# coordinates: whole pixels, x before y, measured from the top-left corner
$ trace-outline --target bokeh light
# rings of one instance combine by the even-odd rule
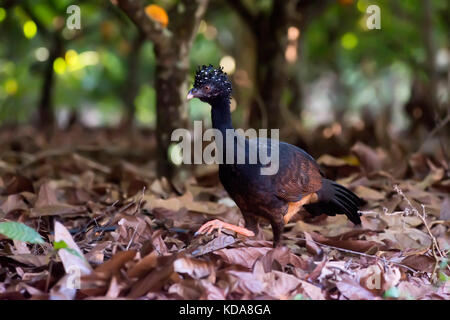
[[[18,84],[16,80],[14,79],[8,79],[4,84],[4,88],[6,93],[9,95],[15,95],[18,91]]]
[[[169,146],[168,151],[170,161],[175,165],[181,165],[183,160],[183,154],[182,149],[180,144],[176,144],[174,143]]]
[[[236,66],[235,59],[231,56],[225,56],[221,58],[220,63],[220,64],[223,68],[224,72],[225,72],[231,75],[232,74],[234,73]]]
[[[37,27],[33,20],[28,20],[23,26],[23,32],[26,38],[30,39],[34,37],[35,36],[37,32]]]
[[[60,57],[59,57],[54,61],[53,65],[54,71],[58,74],[64,74],[67,68],[66,63],[64,59]]]
[[[0,22],[2,22],[6,17],[6,10],[4,8],[0,7]]]
[[[357,36],[353,33],[352,32],[348,32],[344,34],[341,39],[341,44],[345,49],[350,50],[354,49],[358,44],[358,40]]]
[[[35,50],[35,56],[37,60],[41,62],[46,61],[49,57],[49,50],[47,48],[43,47],[40,47]]]
[[[298,39],[300,35],[300,30],[296,27],[292,26],[288,28],[288,40],[293,41],[297,40]]]
[[[368,1],[366,0],[358,0],[357,5],[357,9],[361,12],[365,13],[368,6]]]

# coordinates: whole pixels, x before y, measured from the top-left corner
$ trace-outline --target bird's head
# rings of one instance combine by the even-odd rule
[[[231,94],[232,88],[231,83],[226,74],[221,68],[215,68],[211,65],[207,66],[203,65],[202,67],[197,70],[195,77],[194,87],[190,90],[187,96],[188,100],[195,98],[199,98],[201,101],[205,102],[210,103],[218,98],[229,98]]]

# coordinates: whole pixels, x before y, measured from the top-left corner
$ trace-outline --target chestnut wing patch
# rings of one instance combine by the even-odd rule
[[[316,192],[322,188],[322,176],[319,167],[310,156],[303,152],[300,152],[296,150],[291,151],[288,157],[283,161],[283,165],[279,172],[275,178],[276,192],[276,196],[289,202],[295,202],[300,200],[304,196]]]

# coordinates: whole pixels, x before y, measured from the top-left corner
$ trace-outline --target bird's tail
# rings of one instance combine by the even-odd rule
[[[367,202],[360,198],[351,191],[343,186],[333,181],[326,179],[322,179],[322,188],[317,193],[319,202],[310,204],[304,206],[308,212],[314,215],[326,214],[332,216],[339,214],[345,214],[348,218],[351,221],[355,224],[361,224],[360,214],[357,209]]]

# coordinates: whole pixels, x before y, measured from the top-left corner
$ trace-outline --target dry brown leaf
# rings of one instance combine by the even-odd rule
[[[359,160],[359,161],[366,172],[369,173],[380,170],[382,168],[384,159],[387,155],[382,155],[368,146],[361,142],[357,142],[351,149],[351,152],[355,154]]]
[[[114,275],[111,280],[109,288],[105,296],[109,298],[116,299],[119,295],[124,286],[120,284],[116,277]]]
[[[269,273],[266,273],[263,277],[265,284],[265,292],[269,295],[277,299],[281,299],[283,300],[290,299],[292,295],[292,292],[303,282],[295,276],[282,272],[277,271],[273,271]]]
[[[50,186],[50,183],[46,183],[42,185],[41,185],[35,204],[34,208],[41,208],[49,206],[56,205],[60,204],[60,203],[57,199],[56,193],[54,189]]]
[[[193,256],[199,256],[221,249],[225,248],[235,243],[237,241],[234,237],[222,234],[221,234],[208,243],[199,247],[192,251]]]
[[[123,265],[130,260],[134,258],[136,254],[136,250],[129,250],[127,251],[121,251],[116,253],[111,259],[99,266],[95,269],[95,273],[102,279],[108,279],[118,272]]]
[[[336,285],[342,295],[346,297],[351,300],[373,300],[378,298],[368,290],[363,287],[356,281],[346,276],[342,280],[337,282]]]
[[[135,299],[144,295],[150,291],[156,291],[160,289],[166,282],[170,278],[174,271],[173,267],[173,263],[177,258],[177,255],[158,257],[157,268],[153,270],[144,277],[134,284],[129,294],[128,293],[128,298]]]
[[[371,188],[360,185],[355,188],[355,193],[360,197],[366,200],[366,201],[375,200],[373,201],[381,200],[385,199],[385,194]]]
[[[239,248],[223,249],[214,251],[213,253],[218,256],[227,263],[233,265],[240,265],[250,269],[258,258],[264,255],[272,249],[268,247],[247,247],[243,248]]]
[[[311,233],[313,240],[317,242],[335,247],[349,250],[359,252],[371,252],[373,253],[377,251],[387,249],[385,245],[381,243],[373,241],[363,240],[340,240],[338,237],[334,238],[327,238],[320,235],[316,233]]]
[[[85,206],[75,206],[67,204],[55,204],[53,205],[49,205],[38,208],[32,208],[29,215],[31,218],[35,218],[45,216],[61,216],[76,215],[85,214],[87,210]]]
[[[313,300],[324,300],[326,299],[322,291],[322,289],[312,284],[302,280],[300,280],[302,290],[305,295]]]
[[[199,279],[207,277],[212,276],[210,281],[215,283],[215,274],[214,265],[208,262],[193,258],[183,257],[178,259],[174,261],[173,267],[175,272],[180,273],[187,274],[195,279]]]
[[[317,159],[317,163],[327,166],[332,167],[351,166],[357,166],[359,162],[351,161],[347,160],[349,159],[343,158],[337,158],[333,156],[325,154],[321,156]]]
[[[41,267],[49,264],[50,258],[50,256],[44,255],[24,254],[18,254],[14,255],[9,255],[8,257],[26,265],[31,265],[37,267]]]
[[[433,271],[436,264],[436,263],[435,259],[426,255],[410,255],[402,260],[401,263],[415,270],[423,272],[431,272]]]
[[[322,254],[322,250],[314,241],[311,236],[308,232],[304,231],[304,233],[306,241],[306,247],[309,252],[315,256],[319,256]]]
[[[199,300],[202,295],[204,290],[203,287],[198,281],[190,279],[186,279],[188,280],[183,280],[182,282],[171,285],[168,291],[169,293],[177,295],[183,299],[192,300]]]
[[[441,210],[440,213],[440,219],[445,221],[449,221],[450,219],[450,197],[446,197],[446,198],[442,204]]]
[[[130,278],[137,277],[139,278],[143,276],[152,269],[156,267],[157,263],[157,259],[158,255],[156,251],[152,251],[152,252],[148,254],[137,263],[131,268],[129,269],[127,273]]]
[[[24,201],[22,196],[19,194],[12,194],[7,197],[0,207],[3,211],[5,213],[10,213],[18,210],[22,210],[24,211],[28,210],[28,206],[27,205]]]
[[[6,186],[5,190],[5,194],[8,195],[16,194],[27,191],[28,192],[34,193],[34,188],[31,180],[28,178],[24,176],[20,175],[14,175]]]
[[[175,198],[163,199],[158,198],[153,195],[145,195],[143,198],[146,202],[145,208],[151,210],[155,208],[162,208],[167,209],[173,211],[178,211],[183,208],[193,212],[202,213],[212,215],[218,215],[222,214],[226,212],[227,208],[226,206],[215,202],[203,201],[194,201],[192,194],[188,190],[183,196]]]
[[[263,293],[264,289],[265,289],[265,285],[260,275],[256,275],[251,272],[247,272],[232,270],[230,270],[226,273],[233,276],[238,279],[238,286],[241,291],[244,292],[258,295],[259,294]]]

